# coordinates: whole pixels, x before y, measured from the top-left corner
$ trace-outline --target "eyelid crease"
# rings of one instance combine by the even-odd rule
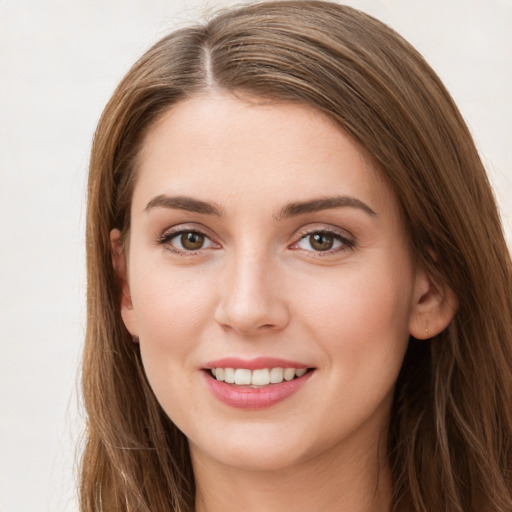
[[[311,225],[304,226],[298,229],[297,232],[302,238],[309,235],[317,233],[323,233],[337,236],[341,238],[350,242],[355,242],[355,237],[348,230],[334,226],[330,225],[320,224],[309,224]]]
[[[163,230],[161,235],[157,235],[157,239],[161,239],[174,236],[182,233],[189,232],[193,232],[201,234],[209,238],[212,238],[211,232],[212,231],[205,226],[199,223],[191,222],[184,222],[167,228]]]
[[[201,235],[211,240],[210,236],[204,232],[194,229],[178,229],[174,231],[168,230],[158,237],[157,240],[159,242],[164,243],[186,233],[193,233]]]

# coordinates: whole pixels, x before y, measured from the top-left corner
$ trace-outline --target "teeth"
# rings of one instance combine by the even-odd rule
[[[270,383],[270,371],[267,369],[257,369],[259,370],[254,370],[252,373],[251,384],[260,386],[267,385]]]
[[[251,371],[247,369],[236,369],[234,373],[234,383],[237,385],[247,385],[251,384]]]
[[[270,371],[270,383],[279,383],[283,381],[283,375],[284,371],[283,368],[272,368]]]
[[[224,381],[228,383],[234,383],[235,381],[235,373],[234,369],[230,368],[225,368],[224,371]]]
[[[243,386],[265,386],[271,384],[277,384],[286,381],[290,381],[297,377],[302,377],[307,371],[306,369],[284,368],[275,367],[277,368],[271,368],[257,369],[252,371],[248,369],[220,368],[212,368],[210,373],[219,381],[223,381],[227,383]]]
[[[284,369],[284,380],[289,381],[291,381],[295,376],[295,369],[293,368],[288,368]]]

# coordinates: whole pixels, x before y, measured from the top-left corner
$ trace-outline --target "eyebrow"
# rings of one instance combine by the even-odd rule
[[[160,207],[172,209],[183,210],[195,213],[218,216],[222,216],[221,209],[214,204],[192,198],[188,196],[178,196],[158,195],[149,201],[149,202],[146,206],[145,211],[149,211],[153,208]]]
[[[339,208],[354,208],[359,209],[373,217],[377,216],[376,212],[366,204],[360,200],[351,196],[341,195],[343,196],[323,197],[305,201],[293,202],[286,205],[280,210],[278,214],[273,216],[276,221],[309,213],[313,213],[325,210]],[[221,208],[213,203],[203,201],[187,196],[170,196],[164,194],[156,196],[150,200],[146,206],[145,211],[160,207],[188,211],[190,212],[221,217],[223,216]]]
[[[366,204],[360,200],[351,196],[342,195],[342,196],[323,197],[306,201],[296,202],[291,203],[282,208],[278,214],[273,217],[278,221],[280,220],[309,213],[313,213],[325,210],[346,207],[359,209],[373,217],[377,217],[377,213]]]

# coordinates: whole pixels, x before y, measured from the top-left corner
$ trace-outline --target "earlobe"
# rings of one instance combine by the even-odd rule
[[[414,294],[412,308],[409,323],[409,331],[410,335],[417,339],[428,339],[434,337],[445,329],[449,324],[453,318],[458,308],[458,300],[456,295],[450,287],[445,283],[440,283],[433,280],[426,270],[419,270],[416,276]]]
[[[112,255],[112,262],[121,293],[120,302],[120,310],[123,321],[126,327],[135,339],[137,334],[136,324],[128,277],[128,267],[127,260],[124,248],[120,240],[121,234],[118,229],[114,229],[110,232],[110,236]]]

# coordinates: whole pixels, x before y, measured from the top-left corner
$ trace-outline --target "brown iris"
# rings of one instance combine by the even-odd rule
[[[325,251],[329,250],[333,247],[334,243],[334,237],[326,233],[316,233],[309,236],[309,241],[312,248],[318,251]]]
[[[203,234],[196,232],[185,232],[187,233],[182,233],[180,237],[180,241],[184,249],[192,251],[200,249],[204,245],[205,237]]]

